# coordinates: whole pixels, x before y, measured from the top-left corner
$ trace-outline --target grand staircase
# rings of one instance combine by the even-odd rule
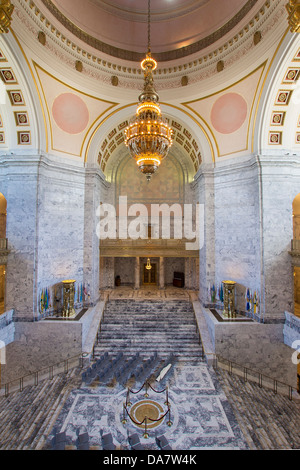
[[[106,306],[98,337],[99,341],[94,350],[95,359],[108,352],[112,357],[122,351],[125,356],[130,357],[137,353],[145,360],[149,358],[156,352],[162,359],[172,354],[179,360],[189,361],[202,360],[202,350],[199,333],[197,333],[193,307],[189,301],[183,300],[155,300],[111,300]]]

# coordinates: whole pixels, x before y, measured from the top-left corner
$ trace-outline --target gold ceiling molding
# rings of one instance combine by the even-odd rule
[[[191,111],[200,119],[203,121],[209,130],[214,140],[216,146],[217,152],[217,157],[222,157],[239,153],[248,150],[249,144],[250,129],[253,115],[254,105],[258,95],[258,91],[261,86],[262,79],[265,69],[267,62],[267,60],[245,76],[239,80],[216,92],[209,95],[186,102],[180,103]],[[261,72],[259,78],[257,82],[256,89],[254,93],[250,110],[250,114],[248,120],[248,124],[246,140],[246,148],[235,151],[229,153],[231,154],[221,154],[219,146],[217,140],[211,127],[207,121],[196,111],[190,106],[195,103],[200,102],[214,96],[220,95],[226,91],[233,89],[237,85],[247,79],[254,74],[260,70]]]
[[[10,0],[0,0],[0,33],[8,33],[11,23],[12,19],[12,15],[14,8]]]
[[[125,79],[135,78],[141,74],[140,68],[131,67],[114,63],[106,59],[102,59],[88,52],[71,40],[47,19],[44,13],[35,4],[33,0],[18,0],[21,7],[27,14],[38,26],[38,31],[43,30],[48,36],[52,38],[55,44],[61,46],[65,52],[75,55],[89,65],[100,70],[105,73],[121,76]],[[259,10],[240,30],[234,37],[230,38],[222,45],[215,50],[198,58],[194,58],[192,62],[187,63],[165,68],[161,67],[153,73],[157,78],[170,79],[171,73],[176,81],[175,87],[177,87],[183,74],[196,72],[200,69],[218,61],[218,56],[229,53],[234,50],[249,37],[253,37],[253,33],[259,26],[261,29],[261,23],[266,21],[276,8],[281,5],[281,0],[266,0]],[[18,8],[17,12],[19,17],[22,22],[27,20]],[[45,5],[49,1],[51,4],[50,0],[42,0]],[[124,87],[124,83],[119,84]],[[129,86],[132,88],[132,82]],[[179,77],[179,82],[178,81],[176,77]],[[196,51],[193,51],[194,56]],[[103,52],[108,53],[108,51]]]
[[[288,12],[288,22],[290,27],[290,31],[293,33],[300,33],[300,0],[290,0],[288,4],[287,3],[286,8]]]
[[[82,157],[83,153],[83,149],[87,138],[92,129],[96,123],[102,116],[113,108],[118,105],[118,103],[106,100],[84,92],[70,85],[59,79],[50,73],[34,61],[33,60],[33,65],[35,69],[36,74],[43,97],[47,112],[50,131],[51,145],[51,149],[58,152],[72,155]],[[53,144],[54,144],[53,130],[51,114],[43,83],[39,74],[39,70],[56,82],[64,86],[64,87],[72,92],[75,92],[82,96],[98,101],[98,102],[107,104],[108,108],[101,113],[92,123],[90,123],[88,128],[85,132],[85,136],[82,140],[80,148],[80,152],[78,154],[74,154],[54,148]]]

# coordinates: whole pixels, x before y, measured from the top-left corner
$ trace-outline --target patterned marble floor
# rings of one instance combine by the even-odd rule
[[[247,445],[230,406],[216,378],[214,371],[205,364],[201,363],[177,363],[169,382],[169,398],[171,417],[167,414],[163,421],[155,428],[149,430],[149,436],[146,440],[143,436],[144,431],[127,418],[126,424],[122,424],[123,413],[127,390],[119,384],[109,387],[96,384],[89,387],[83,385],[78,389],[74,389],[64,406],[55,424],[58,430],[65,431],[70,445],[74,445],[76,438],[76,429],[82,427],[89,433],[91,446],[101,446],[101,438],[100,431],[112,433],[115,445],[120,449],[129,449],[128,442],[128,434],[138,432],[142,444],[146,450],[158,450],[155,441],[155,434],[165,434],[173,450],[230,449],[248,449]],[[156,393],[149,388],[149,400],[155,401],[166,411],[166,393]],[[130,394],[130,400],[133,406],[137,402],[145,399],[144,390],[137,394]],[[156,390],[162,390],[158,382],[153,382],[152,387]],[[167,425],[170,417],[173,426]]]
[[[189,300],[189,291],[184,289],[169,286],[164,289],[160,289],[156,286],[142,286],[140,289],[136,290],[131,287],[121,286],[114,289],[101,292],[101,298],[108,294],[110,300],[123,299],[151,300],[155,299],[160,300],[160,299],[167,300]]]

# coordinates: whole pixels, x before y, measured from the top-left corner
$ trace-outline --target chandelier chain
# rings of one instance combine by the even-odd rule
[[[149,53],[151,49],[150,42],[151,38],[150,23],[150,0],[148,0],[148,51]]]

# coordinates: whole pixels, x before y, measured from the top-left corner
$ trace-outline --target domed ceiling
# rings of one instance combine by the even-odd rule
[[[198,52],[220,40],[235,28],[259,4],[261,0],[151,0],[151,49],[158,61],[167,61],[177,59]],[[147,31],[148,11],[148,0],[84,0],[42,0],[42,2],[59,21],[71,32],[80,39],[96,49],[109,55],[127,60],[139,61],[147,50],[148,35]]]

